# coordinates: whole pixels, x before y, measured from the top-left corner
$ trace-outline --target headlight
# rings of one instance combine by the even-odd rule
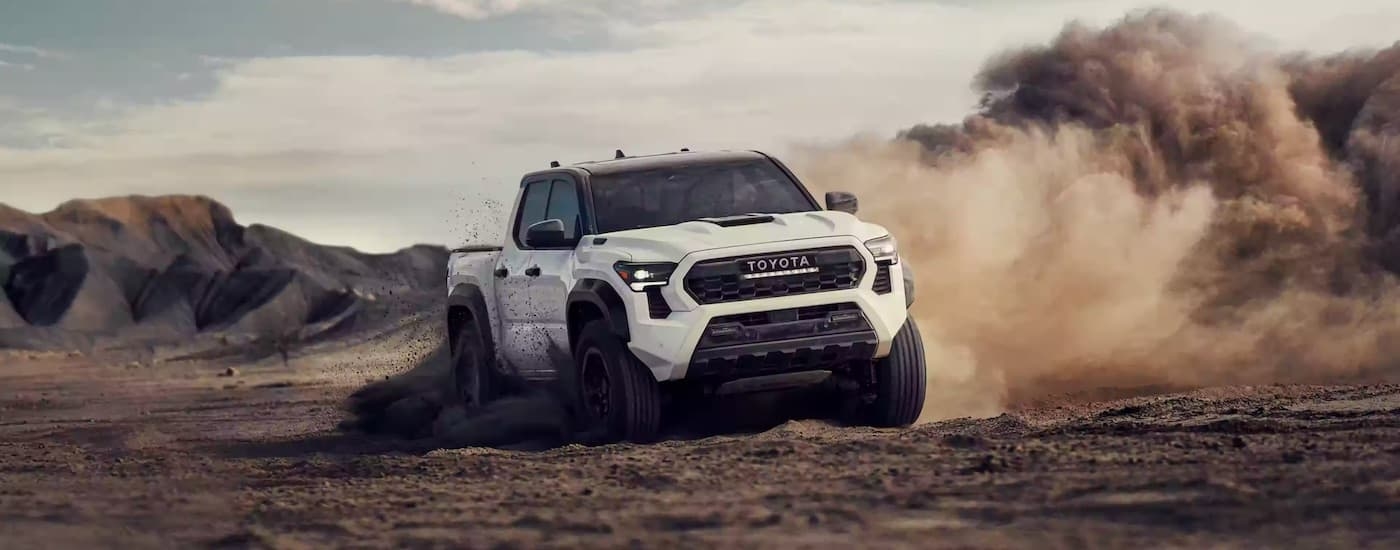
[[[613,267],[618,275],[633,291],[640,292],[651,286],[665,286],[678,264],[672,263],[642,263],[616,262]]]
[[[898,263],[898,258],[896,241],[892,235],[887,235],[866,241],[864,244],[871,253],[877,263],[882,262],[887,262],[891,264]]]

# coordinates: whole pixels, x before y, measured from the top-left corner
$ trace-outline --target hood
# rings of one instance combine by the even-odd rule
[[[888,233],[883,227],[862,221],[850,214],[834,211],[814,211],[801,213],[762,215],[771,218],[771,222],[739,217],[717,221],[691,221],[674,225],[622,231],[598,235],[608,240],[601,248],[621,250],[630,253],[633,261],[678,261],[687,254],[708,250],[766,243],[848,235],[863,241],[884,235]]]

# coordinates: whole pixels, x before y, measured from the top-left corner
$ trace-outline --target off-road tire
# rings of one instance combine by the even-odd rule
[[[871,425],[882,427],[900,427],[912,425],[921,414],[925,399],[927,382],[925,356],[922,340],[914,319],[909,318],[895,337],[890,354],[874,362],[874,400],[869,404],[866,412],[867,420]]]
[[[453,375],[455,396],[467,408],[481,407],[489,403],[497,396],[498,380],[491,362],[495,359],[490,357],[488,348],[475,318],[467,318],[458,322],[450,356]]]
[[[660,387],[652,374],[631,352],[603,321],[592,321],[585,326],[578,337],[574,352],[576,398],[586,431],[591,432],[593,441],[605,443],[622,441],[647,442],[655,439],[660,429],[662,408]],[[596,392],[599,382],[606,389],[605,410],[601,411],[594,407],[600,398],[589,393]],[[599,374],[605,376],[605,380],[598,381]]]

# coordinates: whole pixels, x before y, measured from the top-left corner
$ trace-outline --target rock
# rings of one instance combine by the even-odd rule
[[[233,367],[228,367],[219,375],[222,377],[234,377],[239,376],[240,372],[237,368]]]
[[[1002,472],[1006,470],[1008,465],[1004,458],[989,454],[983,456],[979,463],[971,467],[964,469],[964,473],[975,473],[986,474]]]
[[[31,325],[42,326],[54,325],[67,313],[89,272],[88,260],[81,246],[69,245],[50,252],[21,260],[12,266],[10,276],[3,289],[12,304],[15,311]]]
[[[973,435],[963,434],[950,434],[943,437],[943,443],[951,447],[958,448],[975,448],[983,446],[984,442],[982,438]]]

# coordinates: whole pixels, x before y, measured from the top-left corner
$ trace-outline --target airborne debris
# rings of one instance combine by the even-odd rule
[[[836,147],[810,149],[800,171],[824,190],[860,188],[863,213],[890,226],[917,275],[915,313],[925,330],[931,377],[925,420],[987,414],[1066,396],[1072,401],[1161,393],[1202,386],[1287,382],[1318,382],[1400,376],[1391,358],[1400,352],[1400,283],[1383,268],[1400,264],[1400,169],[1400,128],[1400,46],[1321,59],[1261,51],[1244,31],[1215,17],[1154,10],[1135,13],[1104,29],[1071,23],[1050,45],[1025,48],[991,60],[976,80],[986,97],[981,110],[958,125],[913,126],[893,142],[858,140]]]

